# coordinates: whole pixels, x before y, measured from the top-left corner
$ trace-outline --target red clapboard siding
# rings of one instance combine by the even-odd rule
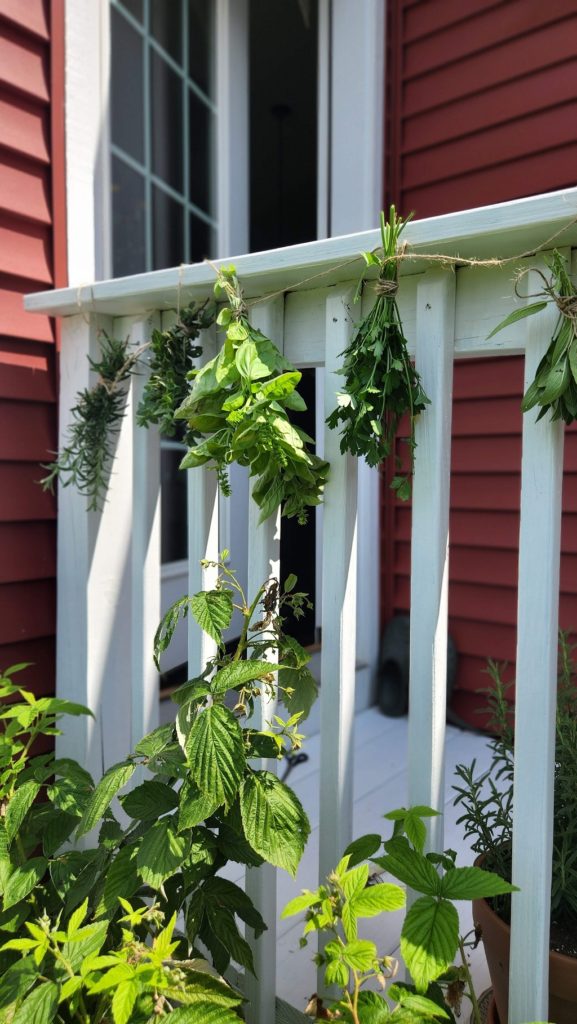
[[[393,0],[389,3],[387,97],[386,203],[394,201],[403,212],[425,217],[572,186],[577,179],[577,144],[574,128],[577,118],[577,7],[572,0],[473,0]],[[514,674],[520,488],[522,359],[461,361],[455,366],[451,492],[450,629],[460,654],[455,710],[474,724],[480,724],[474,710],[481,702],[476,691],[487,683],[480,670],[488,657],[509,661]],[[411,512],[382,487],[383,553],[382,588],[384,620],[409,605],[410,535]],[[563,506],[560,620],[562,628],[577,627],[577,430],[566,430]]]
[[[50,347],[40,343],[0,337],[0,397],[14,400],[21,399],[27,401],[50,402],[55,403],[57,399],[53,361],[53,353]]]
[[[56,571],[55,546],[55,522],[21,522],[19,523],[0,523],[0,549],[3,553],[0,565],[0,583],[6,583],[55,577]]]
[[[48,695],[54,693],[55,655],[55,642],[53,636],[32,639],[0,646],[0,668],[4,669],[17,664],[28,663],[29,667],[21,671],[18,675],[18,683],[27,687],[38,695]]]
[[[53,636],[55,629],[56,605],[56,589],[54,580],[37,580],[0,585],[0,645],[16,643],[35,638]],[[23,616],[23,609],[30,609],[31,614]]]
[[[47,112],[44,106],[6,90],[0,89],[0,124],[2,128],[1,137],[2,145],[15,152],[46,163],[50,161],[49,138],[49,126]]]
[[[40,465],[57,446],[56,355],[54,326],[49,319],[24,313],[23,294],[65,282],[64,103],[64,0],[0,0],[0,668],[25,660],[36,664],[18,678],[40,694],[55,691],[55,499],[38,485],[44,472]]]
[[[56,428],[56,408],[54,404],[17,401],[0,401],[0,461],[27,461],[34,462],[49,461],[54,450],[54,439]]]

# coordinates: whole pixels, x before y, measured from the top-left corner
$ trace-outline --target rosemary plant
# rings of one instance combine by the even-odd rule
[[[410,216],[405,221],[396,214],[395,207],[391,205],[388,224],[381,212],[382,256],[370,251],[363,254],[367,267],[378,266],[379,273],[375,288],[377,298],[373,308],[359,323],[351,343],[345,351],[343,367],[339,372],[345,377],[344,387],[337,397],[337,407],[326,420],[330,428],[337,429],[342,424],[340,451],[364,457],[369,466],[378,466],[395,451],[395,442],[401,421],[406,414],[409,418],[409,434],[404,439],[409,448],[411,461],[409,473],[402,474],[400,456],[395,457],[396,474],[390,486],[403,501],[410,497],[415,445],[414,427],[416,418],[429,401],[422,387],[419,375],[409,357],[396,297],[398,289],[398,256],[399,238]],[[356,294],[359,298],[364,279],[364,274]]]

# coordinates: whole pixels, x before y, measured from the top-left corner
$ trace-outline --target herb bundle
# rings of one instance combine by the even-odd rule
[[[74,484],[80,494],[88,497],[88,510],[95,510],[100,507],[106,492],[110,467],[114,454],[115,440],[123,418],[127,389],[127,383],[137,359],[136,353],[130,354],[128,350],[128,340],[120,341],[110,337],[103,331],[101,343],[101,358],[97,361],[88,357],[91,369],[98,374],[98,381],[93,387],[84,389],[77,394],[76,404],[71,410],[74,421],[69,428],[68,441],[55,461],[45,467],[49,472],[41,481],[42,489],[52,491],[57,478],[64,487]]]
[[[370,251],[363,254],[367,267],[378,266],[379,273],[375,288],[377,296],[373,309],[359,323],[351,343],[345,350],[343,368],[338,372],[345,376],[345,386],[337,396],[337,407],[326,420],[330,428],[336,429],[343,423],[340,446],[341,451],[364,457],[369,466],[377,466],[391,455],[401,420],[406,413],[409,417],[409,436],[404,439],[411,453],[411,467],[409,473],[395,475],[390,486],[403,501],[410,497],[415,444],[414,431],[415,419],[429,401],[421,385],[420,378],[409,357],[396,298],[398,287],[398,264],[397,257],[399,238],[410,217],[405,220],[397,216],[395,207],[391,205],[388,224],[381,212],[382,256]],[[356,294],[359,299],[364,274]],[[397,455],[395,464],[398,471],[401,463]]]
[[[204,435],[204,439],[191,445],[180,466],[187,469],[206,464],[217,471],[220,487],[224,494],[230,494],[227,469],[232,461],[250,468],[250,475],[257,478],[251,494],[261,510],[260,521],[266,520],[281,504],[283,515],[297,518],[301,524],[306,522],[308,507],[320,504],[329,468],[328,463],[317,457],[308,447],[313,441],[306,433],[290,422],[289,412],[307,409],[296,389],[302,375],[284,358],[271,340],[250,324],[235,267],[219,269],[215,290],[217,297],[225,296],[229,304],[220,311],[217,322],[226,332],[225,341],[217,356],[193,374],[194,383],[190,393],[176,413],[177,418],[185,420],[193,436]]]
[[[183,311],[175,325],[164,331],[155,330],[149,343],[130,351],[128,339],[116,340],[102,331],[99,360],[88,359],[91,368],[99,377],[94,385],[79,392],[72,413],[74,421],[69,428],[67,442],[55,461],[45,467],[49,472],[41,482],[44,489],[53,490],[56,478],[65,486],[74,485],[80,494],[88,497],[88,510],[101,509],[105,499],[116,440],[124,414],[129,379],[147,349],[151,352],[149,363],[151,374],[145,385],[142,398],[137,411],[137,424],[144,427],[158,423],[161,432],[170,437],[177,434],[178,428],[173,415],[189,391],[188,375],[193,367],[193,361],[202,354],[202,348],[195,343],[200,333],[214,322],[215,308],[206,302],[198,306],[193,303]],[[190,435],[184,429],[181,440],[191,443]]]
[[[211,326],[214,321],[216,313],[215,307],[206,301],[200,305],[192,304],[181,312],[179,319],[173,327],[164,331],[154,330],[150,342],[148,363],[150,371],[137,412],[137,424],[147,428],[151,423],[158,424],[161,433],[167,437],[175,437],[187,444],[193,443],[183,424],[175,422],[174,413],[188,395],[190,386],[188,376],[194,365],[194,360],[202,355],[202,347],[195,343],[201,331]]]
[[[548,264],[552,276],[548,279],[537,269],[544,283],[541,300],[514,311],[491,332],[489,339],[502,329],[521,319],[539,312],[552,302],[558,306],[559,316],[551,342],[538,367],[535,378],[523,397],[522,408],[524,413],[536,406],[541,406],[537,421],[550,411],[552,421],[561,419],[569,426],[577,417],[577,291],[568,273],[565,258],[555,249]]]

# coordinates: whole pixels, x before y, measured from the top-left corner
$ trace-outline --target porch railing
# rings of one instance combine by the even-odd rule
[[[58,528],[58,692],[63,696],[87,703],[98,716],[61,740],[68,754],[79,758],[97,775],[156,724],[159,685],[150,656],[151,640],[158,621],[160,584],[159,443],[155,434],[134,426],[142,379],[135,377],[129,390],[127,415],[121,429],[107,503],[101,513],[86,513],[85,501],[70,488],[60,490]],[[551,336],[553,312],[523,321],[487,341],[490,331],[514,306],[511,266],[452,268],[417,259],[402,264],[399,300],[407,336],[415,339],[414,357],[431,403],[418,425],[412,518],[409,762],[410,802],[443,807],[452,376],[454,358],[525,354],[525,382],[529,383]],[[519,561],[513,874],[521,892],[513,897],[510,1024],[546,1018],[550,891],[563,433],[560,424],[524,416]],[[351,838],[357,553],[357,467],[354,459],[339,454],[337,435],[326,430],[323,449],[333,468],[325,493],[323,532],[320,820],[320,877],[332,867]],[[349,310],[360,266],[355,256],[380,244],[376,231],[238,258],[234,261],[248,297],[268,297],[254,307],[254,321],[273,338],[296,367],[323,367],[326,411],[331,411],[340,380],[334,376],[357,314]],[[28,311],[63,317],[60,394],[60,435],[64,438],[76,392],[91,383],[86,356],[94,353],[101,327],[140,346],[155,325],[167,323],[177,307],[210,294],[215,276],[209,266],[195,265],[26,297]],[[501,258],[530,251],[561,231],[577,215],[577,189],[411,223],[405,237],[418,253]],[[218,507],[215,476],[198,469],[188,473],[189,591],[209,586],[211,570],[199,568],[200,558],[216,558],[218,551]],[[266,943],[255,944],[258,981],[252,988],[251,1021],[268,1024],[274,1019],[276,886],[273,869],[251,871],[249,884],[270,928]],[[280,518],[260,526],[251,507],[248,532],[250,589],[279,568]],[[193,629],[189,638],[189,671],[194,677],[211,652]],[[577,244],[577,230],[572,226],[554,239],[556,246]],[[430,845],[442,849],[442,817],[431,826]],[[360,568],[367,579],[377,572],[375,556]],[[363,306],[371,302],[371,289],[366,289]],[[205,354],[216,339],[205,338]],[[541,256],[524,260],[533,267]]]

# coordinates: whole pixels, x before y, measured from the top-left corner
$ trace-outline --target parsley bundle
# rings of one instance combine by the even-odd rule
[[[404,439],[410,450],[411,464],[409,473],[395,475],[390,486],[403,501],[410,497],[415,444],[414,431],[415,419],[429,401],[421,385],[420,378],[409,357],[396,299],[398,288],[398,267],[397,254],[399,238],[410,217],[405,220],[397,216],[395,207],[391,205],[388,224],[381,213],[382,256],[370,251],[363,254],[367,267],[378,266],[379,274],[375,288],[377,297],[373,308],[358,325],[351,343],[344,352],[344,363],[340,372],[345,378],[345,385],[337,397],[337,407],[326,420],[330,428],[335,430],[342,424],[340,451],[364,457],[369,466],[377,466],[388,458],[393,451],[400,422],[406,413],[409,417],[409,436]],[[364,278],[364,274],[356,294],[359,299]],[[396,468],[400,469],[400,458],[396,455]]]
[[[550,280],[537,270],[544,283],[541,300],[514,311],[493,330],[489,337],[494,336],[497,332],[521,319],[539,312],[552,302],[558,306],[559,316],[551,342],[538,367],[535,378],[523,397],[522,408],[524,413],[536,406],[541,406],[537,421],[550,411],[552,420],[561,420],[570,425],[577,417],[577,291],[568,273],[565,260],[558,251],[554,250],[548,264],[551,274]]]
[[[310,451],[309,446],[313,441],[307,434],[290,422],[289,411],[304,411],[306,405],[296,389],[302,375],[281,354],[272,341],[250,324],[235,267],[219,269],[215,290],[217,297],[225,296],[229,304],[220,311],[217,322],[227,333],[219,354],[199,371],[193,371],[193,386],[190,394],[176,413],[177,418],[185,420],[194,436],[204,435],[204,439],[191,445],[180,466],[186,469],[206,464],[216,469],[222,493],[230,494],[227,473],[228,465],[233,462],[250,468],[250,475],[257,478],[251,494],[261,510],[260,521],[266,520],[281,504],[283,516],[296,516],[300,524],[307,521],[308,507],[320,504],[329,465]]]

